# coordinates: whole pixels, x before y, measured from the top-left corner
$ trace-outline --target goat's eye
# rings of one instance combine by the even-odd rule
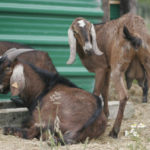
[[[74,33],[74,34],[78,34],[75,30]]]

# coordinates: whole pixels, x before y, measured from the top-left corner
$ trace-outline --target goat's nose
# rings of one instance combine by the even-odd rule
[[[86,54],[91,55],[93,51],[92,50],[92,49],[88,50],[85,50],[85,52]]]
[[[86,42],[83,48],[86,54],[87,53],[91,53],[92,51],[92,44],[90,42]]]

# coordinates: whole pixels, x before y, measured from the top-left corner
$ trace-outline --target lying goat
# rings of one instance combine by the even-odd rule
[[[119,132],[125,107],[128,97],[127,91],[123,81],[124,75],[130,63],[134,60],[135,56],[136,56],[146,71],[148,80],[148,82],[150,78],[149,47],[150,37],[147,33],[147,30],[144,22],[142,18],[138,16],[129,14],[123,16],[118,19],[101,24],[94,25],[89,22],[83,18],[78,18],[74,20],[71,26],[68,31],[69,42],[70,46],[70,56],[67,64],[71,64],[74,62],[76,55],[76,50],[84,66],[90,71],[96,73],[94,93],[98,96],[101,92],[104,98],[104,108],[105,114],[108,114],[107,99],[110,74],[110,70],[112,72],[112,76],[114,84],[119,96],[120,103],[118,113],[112,131],[110,132],[110,136],[117,138]],[[96,56],[97,53],[100,56]]]
[[[103,112],[101,104],[101,100],[97,97],[77,87],[72,83],[66,79],[62,77],[57,73],[49,72],[45,70],[40,69],[31,64],[25,63],[25,59],[20,57],[9,64],[3,66],[3,72],[0,73],[3,74],[5,70],[11,70],[11,77],[8,75],[3,76],[1,84],[3,84],[3,81],[10,79],[11,87],[11,94],[14,96],[19,95],[25,102],[29,104],[27,107],[29,108],[31,114],[31,118],[26,122],[26,126],[23,128],[16,128],[6,127],[4,130],[4,134],[10,134],[24,138],[28,139],[39,138],[42,136],[43,140],[48,139],[50,135],[48,135],[49,131],[54,137],[56,141],[61,141],[58,135],[61,131],[63,137],[62,141],[66,144],[70,144],[85,140],[88,136],[91,140],[91,138],[95,138],[101,135],[104,131],[106,127],[106,118]],[[11,59],[11,57],[8,58]]]
[[[51,60],[46,52],[38,51],[37,51],[33,49],[17,49],[13,48],[6,51],[3,55],[0,60],[0,93],[3,94],[8,93],[10,90],[10,78],[13,70],[9,67],[6,66],[9,66],[13,62],[16,57],[25,60],[27,62],[29,62],[40,68],[42,68],[44,69],[52,72],[55,73],[57,72]],[[30,96],[29,99],[26,103],[26,101],[23,102],[23,106],[30,106],[29,100],[30,102]],[[18,87],[21,85],[15,84],[12,86]],[[17,72],[22,72],[22,70],[18,68]],[[3,79],[5,76],[8,77],[3,80]],[[34,76],[32,76],[32,77],[34,81]],[[17,76],[15,77],[19,79]],[[21,97],[20,94],[19,97]]]

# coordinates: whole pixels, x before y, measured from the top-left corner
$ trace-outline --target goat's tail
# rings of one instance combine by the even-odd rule
[[[95,95],[94,96],[97,102],[97,109],[96,110],[93,114],[89,119],[82,127],[78,132],[82,132],[84,130],[90,125],[93,123],[94,123],[94,121],[98,118],[102,111],[102,100],[100,99],[101,98]]]
[[[129,41],[135,50],[136,49],[137,49],[142,46],[142,40],[138,37],[131,34],[126,26],[124,26],[123,30],[124,36],[125,34],[125,39]]]

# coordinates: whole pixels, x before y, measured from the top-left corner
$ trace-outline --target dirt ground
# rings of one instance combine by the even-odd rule
[[[149,101],[149,102],[145,104],[141,103],[141,96],[142,92],[140,88],[140,87],[135,84],[134,84],[129,92],[130,98],[128,99],[134,103],[135,111],[135,113],[133,117],[129,119],[123,120],[120,133],[118,139],[114,139],[108,136],[109,132],[112,127],[114,120],[110,120],[108,121],[108,125],[105,133],[98,139],[90,141],[88,144],[84,143],[85,144],[77,144],[69,146],[60,146],[56,147],[48,146],[47,143],[38,141],[36,139],[30,140],[25,140],[12,136],[4,136],[0,130],[0,150],[51,150],[82,150],[150,150],[150,100]],[[115,100],[116,100],[117,96],[114,91],[114,89],[112,85],[110,88],[110,98],[108,99]],[[130,134],[125,136],[125,131],[126,133],[130,132],[128,133]],[[141,128],[135,127],[141,125],[142,125]],[[131,126],[134,126],[134,129],[131,128]],[[149,99],[150,99],[150,95],[149,94]]]

